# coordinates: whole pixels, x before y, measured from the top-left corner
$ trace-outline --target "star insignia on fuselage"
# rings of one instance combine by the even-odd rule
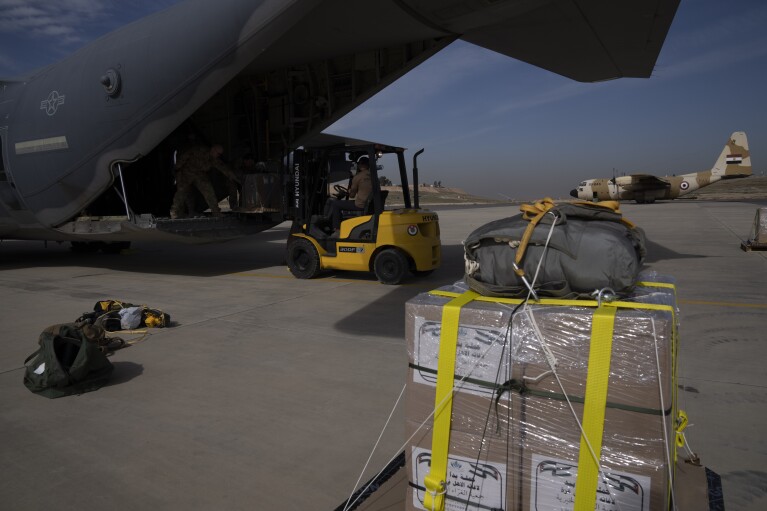
[[[51,91],[47,99],[41,101],[40,106],[40,110],[45,110],[48,116],[52,116],[56,113],[59,106],[65,103],[65,96],[54,90],[55,91]]]

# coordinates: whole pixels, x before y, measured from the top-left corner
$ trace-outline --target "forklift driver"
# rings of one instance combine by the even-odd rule
[[[368,157],[361,157],[357,163],[357,173],[352,179],[348,195],[350,200],[332,200],[330,213],[332,225],[334,231],[332,236],[338,236],[342,217],[342,211],[363,211],[368,197],[372,191],[372,184],[369,166],[369,161]]]

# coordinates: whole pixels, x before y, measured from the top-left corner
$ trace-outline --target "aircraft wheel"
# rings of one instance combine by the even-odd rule
[[[302,238],[297,238],[290,242],[288,247],[287,262],[289,268],[291,272],[295,277],[303,279],[310,279],[316,277],[320,270],[320,259],[316,249],[312,243],[306,239]]]
[[[375,257],[374,264],[374,271],[377,278],[381,283],[389,285],[395,285],[401,282],[409,268],[407,257],[401,251],[394,248],[388,248],[383,250]]]

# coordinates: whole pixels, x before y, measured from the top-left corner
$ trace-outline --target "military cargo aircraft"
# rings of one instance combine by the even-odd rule
[[[441,0],[217,0],[186,0],[97,39],[61,61],[21,77],[0,80],[0,238],[71,241],[83,249],[146,239],[209,241],[262,231],[290,217],[284,198],[289,192],[286,162],[291,151],[452,42],[461,39],[579,81],[589,82],[625,77],[649,77],[680,0],[627,1],[591,0],[471,1],[446,3]],[[252,153],[261,172],[253,185],[255,202],[221,216],[205,215],[181,219],[170,219],[169,211],[175,190],[173,163],[176,152],[194,144],[212,146],[221,144],[229,162]],[[217,198],[227,196],[226,189],[218,182]]]
[[[733,132],[712,168],[708,171],[660,177],[647,174],[634,174],[610,178],[590,179],[581,182],[576,189],[570,191],[571,196],[580,199],[592,201],[611,200],[634,200],[638,203],[652,203],[657,200],[674,199],[724,179],[747,177],[753,173],[746,132]]]

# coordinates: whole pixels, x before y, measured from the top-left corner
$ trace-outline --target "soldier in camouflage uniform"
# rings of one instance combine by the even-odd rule
[[[182,152],[178,156],[175,167],[177,188],[171,208],[171,218],[183,218],[189,214],[193,214],[191,206],[194,202],[192,195],[194,187],[201,193],[214,216],[221,216],[220,210],[215,192],[209,178],[210,169],[214,168],[232,180],[238,182],[239,180],[233,171],[219,159],[224,150],[221,145],[216,144],[210,148],[196,146]]]

